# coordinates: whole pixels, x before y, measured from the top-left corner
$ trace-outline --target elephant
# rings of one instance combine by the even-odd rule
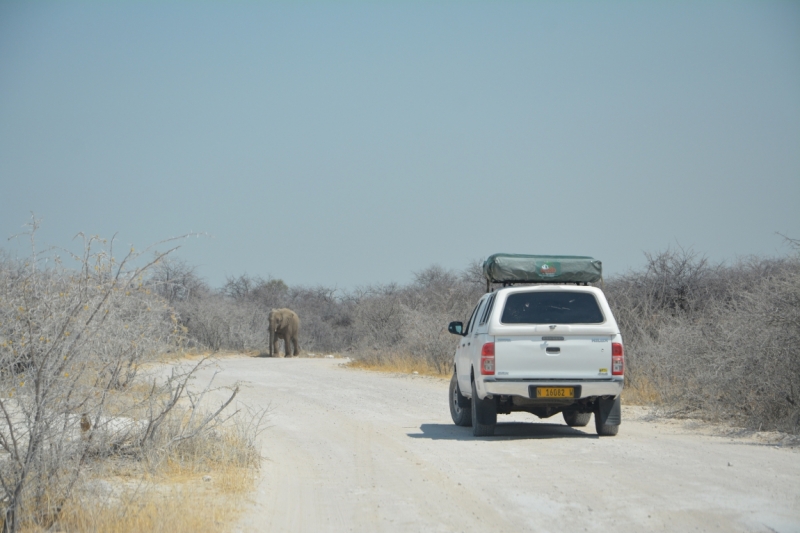
[[[269,324],[269,329],[270,357],[277,357],[279,352],[279,343],[281,339],[284,341],[285,351],[285,357],[297,356],[300,352],[298,343],[299,323],[299,316],[293,311],[286,308],[272,309],[268,316]]]

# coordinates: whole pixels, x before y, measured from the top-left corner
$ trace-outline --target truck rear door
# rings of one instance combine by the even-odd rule
[[[612,319],[608,324],[594,295],[589,292],[575,292],[561,290],[520,292],[508,295],[503,310],[498,310],[501,327],[495,338],[495,353],[496,377],[502,379],[585,379],[611,377],[611,342],[618,329]]]

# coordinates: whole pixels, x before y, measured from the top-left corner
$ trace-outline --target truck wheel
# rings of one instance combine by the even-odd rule
[[[565,421],[568,426],[573,427],[584,427],[589,423],[592,413],[580,413],[573,411],[563,411],[562,414]]]
[[[603,424],[600,415],[599,410],[594,411],[595,426],[598,436],[614,436],[618,434],[619,429],[619,425]]]
[[[621,413],[620,396],[613,399],[599,399],[595,407],[594,413],[596,433],[600,436],[614,436],[618,434],[619,428],[621,421]]]
[[[472,384],[471,413],[473,432],[473,436],[493,436],[496,424],[497,416],[496,405],[494,399],[487,398],[480,400],[477,393],[475,382],[473,380]]]
[[[449,386],[450,410],[451,416],[454,423],[459,426],[472,426],[472,412],[470,399],[463,396],[460,391],[455,370]]]
[[[596,431],[599,436],[614,436],[618,434],[619,429],[619,425],[604,425],[600,423],[598,418],[595,415],[595,421]]]

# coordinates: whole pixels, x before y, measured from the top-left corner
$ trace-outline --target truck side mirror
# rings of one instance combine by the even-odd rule
[[[463,323],[459,321],[453,321],[455,322],[451,322],[448,326],[448,332],[452,334],[463,335]]]

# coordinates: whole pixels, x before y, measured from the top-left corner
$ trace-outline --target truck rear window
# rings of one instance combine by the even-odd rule
[[[501,319],[501,323],[510,324],[597,324],[605,322],[603,315],[594,296],[590,293],[576,292],[544,292],[537,291],[511,294],[507,298]]]

